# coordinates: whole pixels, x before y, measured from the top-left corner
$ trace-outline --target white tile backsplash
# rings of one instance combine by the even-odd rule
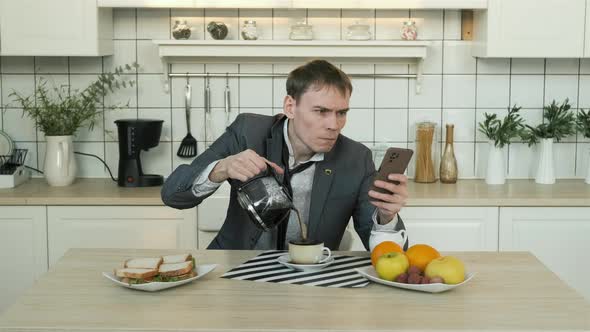
[[[341,21],[340,10],[330,9],[309,9],[307,13],[307,23],[313,26],[313,38],[316,40],[340,40],[342,36],[341,31]]]
[[[443,72],[446,74],[476,74],[476,59],[471,54],[471,42],[463,41],[444,41],[444,59]]]
[[[33,120],[21,117],[21,110],[15,107],[7,95],[14,89],[28,96],[34,91],[35,79],[46,75],[59,83],[70,84],[72,88],[84,88],[97,78],[97,74],[114,70],[115,66],[139,62],[141,70],[125,75],[126,79],[138,80],[138,87],[117,90],[105,98],[106,104],[130,102],[129,108],[113,111],[107,110],[92,132],[82,127],[75,138],[76,148],[104,157],[116,177],[118,161],[117,130],[113,120],[124,118],[153,118],[165,120],[160,145],[142,155],[145,171],[167,176],[178,165],[193,161],[176,157],[176,150],[186,134],[184,99],[185,78],[172,78],[170,95],[164,92],[162,84],[163,67],[152,39],[169,39],[175,20],[186,20],[193,28],[190,39],[212,39],[204,27],[211,21],[222,21],[229,25],[230,33],[227,39],[240,40],[240,27],[245,19],[256,19],[261,39],[288,40],[290,25],[306,20],[314,26],[315,40],[345,39],[347,26],[358,21],[369,26],[376,40],[399,40],[402,22],[410,18],[418,23],[418,39],[431,42],[423,70],[422,94],[416,94],[414,78],[352,78],[354,89],[350,104],[351,108],[344,134],[368,146],[379,145],[415,148],[415,124],[420,121],[434,121],[437,125],[435,149],[440,153],[444,146],[445,123],[455,123],[455,150],[460,178],[484,178],[487,158],[487,138],[477,130],[485,112],[499,114],[502,119],[509,105],[522,106],[521,114],[528,124],[536,125],[542,121],[542,105],[553,99],[561,101],[567,96],[575,107],[590,108],[590,62],[586,59],[476,59],[471,56],[471,41],[461,41],[461,10],[415,10],[231,9],[114,9],[114,55],[102,57],[0,57],[0,107],[10,106],[0,118],[0,127],[14,137],[18,146],[29,148],[28,165],[42,169],[45,147],[43,132],[36,132]],[[218,77],[209,79],[213,106],[211,114],[205,114],[203,98],[206,78],[190,78],[192,88],[191,123],[193,136],[197,139],[199,152],[225,131],[226,127],[239,113],[278,114],[282,112],[286,78],[229,78],[231,112],[228,117],[224,110],[225,77]],[[555,144],[557,178],[585,176],[590,140],[573,136]],[[288,73],[302,63],[243,64],[233,63],[220,64],[180,63],[171,65],[174,73]],[[508,178],[534,178],[537,147],[516,142],[505,149]],[[416,73],[416,67],[404,64],[336,64],[347,73]],[[78,156],[81,177],[109,177],[102,164],[94,158]],[[413,176],[413,165],[408,173]]]
[[[165,92],[163,88],[161,75],[152,74],[152,75],[138,75],[137,87],[138,107],[170,107],[170,94]],[[131,91],[133,88],[127,90]]]
[[[547,75],[545,82],[545,104],[548,105],[554,100],[560,105],[567,98],[569,98],[569,102],[573,108],[577,108],[578,84],[578,75]]]
[[[70,74],[79,74],[77,73],[83,74],[88,73],[97,74],[102,73],[102,58],[98,57],[70,57],[69,62]]]
[[[478,108],[503,108],[508,106],[509,102],[509,82],[510,78],[509,75],[477,75],[477,95],[476,104]]]
[[[35,142],[37,138],[36,135],[35,123],[33,119],[24,114],[22,109],[12,108],[8,108],[10,109],[5,109],[3,113],[4,131],[10,136],[13,141],[20,141]],[[10,124],[18,124],[18,126],[12,125]]]
[[[104,65],[105,71],[110,72],[114,72],[117,67],[126,65],[127,64],[131,64],[137,61],[137,51],[136,47],[137,41],[135,40],[114,40],[113,43],[114,51],[114,55],[104,57]],[[132,72],[136,71],[134,68]],[[141,64],[142,66],[145,64]]]
[[[375,80],[375,108],[402,108],[406,109],[408,106],[408,95],[409,83],[408,79],[385,79],[379,78]],[[353,95],[357,92],[353,91]]]
[[[409,100],[409,108],[440,108],[442,104],[441,96],[442,96],[442,75],[423,75],[422,88],[420,95],[416,93],[416,79],[410,79]]]
[[[167,39],[170,35],[170,9],[152,8],[137,8],[137,39]]]
[[[157,45],[150,40],[137,40],[137,63],[141,64],[141,68],[138,68],[139,73],[163,73],[164,71],[163,64],[158,54],[158,49]]]
[[[510,74],[510,59],[498,58],[481,58],[477,60],[477,74]]]
[[[408,109],[375,109],[375,142],[403,142],[407,141],[407,131]]]
[[[37,73],[49,73],[53,74],[68,73],[68,57],[35,57],[35,64]]]
[[[137,37],[136,30],[136,9],[132,8],[122,8],[113,11],[113,29],[114,39],[134,39]]]
[[[25,57],[5,56],[0,57],[2,73],[7,74],[13,73],[22,74],[31,74],[35,72],[35,61],[34,57]]]
[[[475,75],[443,75],[443,108],[475,108]]]
[[[376,22],[375,36],[377,40],[401,40],[401,28],[404,21],[408,20],[409,16],[409,10],[397,10],[381,9],[377,9],[375,15],[375,24]]]
[[[579,67],[579,59],[556,59],[550,58],[546,60],[546,74],[577,74]]]
[[[545,59],[533,59],[517,58],[512,59],[512,63],[511,74],[545,74]]]
[[[474,109],[443,109],[442,130],[443,128],[442,138],[445,139],[446,135],[446,124],[454,124],[454,141],[457,142],[473,143],[475,140],[474,136],[475,134],[475,114]]]
[[[359,141],[374,141],[374,113],[372,109],[360,109],[356,108],[350,110],[347,114],[347,121],[342,133],[346,136],[352,139]]]
[[[510,106],[516,105],[525,108],[542,108],[544,103],[543,97],[545,77],[542,75],[511,75],[510,94]]]
[[[410,13],[411,19],[416,22],[417,30],[418,31],[417,38],[419,40],[439,40],[443,39],[443,10],[411,10]]]
[[[461,29],[462,31],[461,23],[462,17],[461,10],[444,10],[444,40],[461,40]]]

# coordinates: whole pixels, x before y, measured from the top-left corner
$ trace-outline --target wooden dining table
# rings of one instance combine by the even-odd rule
[[[120,267],[125,259],[188,252],[180,250],[78,249],[71,249],[19,299],[0,315],[0,331],[273,331],[395,331],[410,330],[431,331],[454,330],[538,331],[579,330],[590,331],[590,304],[579,294],[569,287],[529,252],[457,252],[447,253],[462,259],[468,271],[476,273],[475,277],[467,283],[446,292],[434,294],[402,289],[374,283],[362,288],[334,288],[235,280],[220,278],[223,273],[260,253],[256,251],[191,250],[198,264],[218,264],[216,269],[203,277],[185,285],[156,292],[145,292],[122,287],[102,276],[102,272]],[[368,256],[367,252],[338,252],[334,254]]]

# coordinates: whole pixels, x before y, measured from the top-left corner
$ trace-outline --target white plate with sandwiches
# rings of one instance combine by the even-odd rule
[[[159,257],[133,258],[125,261],[122,268],[118,268],[111,272],[103,272],[103,276],[117,284],[124,287],[134,289],[152,292],[174,287],[189,283],[202,277],[216,268],[218,264],[196,265],[195,261],[191,254],[180,254],[178,255],[170,255]]]

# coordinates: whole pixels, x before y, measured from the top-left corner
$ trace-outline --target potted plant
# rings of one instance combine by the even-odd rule
[[[526,125],[528,129],[523,138],[531,146],[541,142],[541,146],[536,175],[535,182],[541,184],[551,184],[555,183],[553,159],[553,145],[554,141],[558,142],[565,137],[575,134],[576,124],[574,113],[570,111],[571,107],[567,98],[559,107],[554,100],[549,106],[545,106],[543,113],[544,122],[534,127]]]
[[[519,112],[521,108],[516,106],[508,109],[508,113],[501,121],[496,114],[492,114],[484,113],[485,120],[479,123],[479,131],[485,135],[488,139],[488,156],[486,174],[485,180],[487,184],[505,184],[506,174],[504,156],[504,147],[509,144],[512,139],[518,137],[523,137],[525,128],[524,121],[520,116]]]
[[[578,114],[577,113],[576,123],[578,131],[586,138],[590,138],[590,110],[586,112],[581,108]],[[587,153],[589,154],[587,171],[585,181],[588,184],[590,184],[590,148]]]
[[[10,96],[21,105],[24,113],[35,121],[36,127],[44,133],[47,141],[47,145],[44,166],[44,175],[50,186],[65,186],[70,184],[75,180],[77,168],[73,152],[72,138],[79,128],[86,127],[92,130],[98,117],[103,111],[103,97],[119,88],[132,87],[136,82],[124,79],[123,74],[137,68],[138,64],[134,64],[117,67],[114,72],[100,74],[97,79],[82,90],[78,89],[72,89],[68,84],[57,87],[49,88],[46,80],[39,80],[33,95],[25,96],[13,90]],[[104,106],[109,109],[115,109],[121,106]]]

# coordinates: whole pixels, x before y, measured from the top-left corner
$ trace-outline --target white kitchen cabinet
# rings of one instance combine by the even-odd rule
[[[474,16],[473,55],[477,57],[510,57],[541,58],[573,58],[582,57],[584,53],[584,39],[586,0],[488,0],[488,10],[476,10]]]
[[[13,303],[16,298],[33,284],[36,279],[47,270],[47,243],[46,208],[42,206],[0,206],[0,312]]]
[[[507,207],[500,209],[500,243],[499,250],[504,251],[530,251],[543,263],[569,285],[590,300],[590,286],[588,279],[590,272],[590,241],[590,207],[562,207],[558,208],[550,207]]]
[[[48,206],[48,248],[49,266],[53,265],[69,248],[121,248],[156,249],[197,249],[197,230],[196,209],[178,210],[167,207],[156,206]]]
[[[410,245],[420,243],[429,244],[441,251],[496,251],[498,247],[498,207],[405,207],[400,213],[406,227]],[[354,229],[352,221],[350,221],[341,245],[341,250],[366,250]]]
[[[0,38],[2,42],[1,55],[10,56],[100,56],[113,54],[113,25],[111,8],[98,8],[95,0],[54,0],[50,1],[34,0],[0,0]]]
[[[428,244],[441,251],[496,251],[498,247],[498,207],[406,207],[400,212],[408,233],[410,245],[420,243]]]

